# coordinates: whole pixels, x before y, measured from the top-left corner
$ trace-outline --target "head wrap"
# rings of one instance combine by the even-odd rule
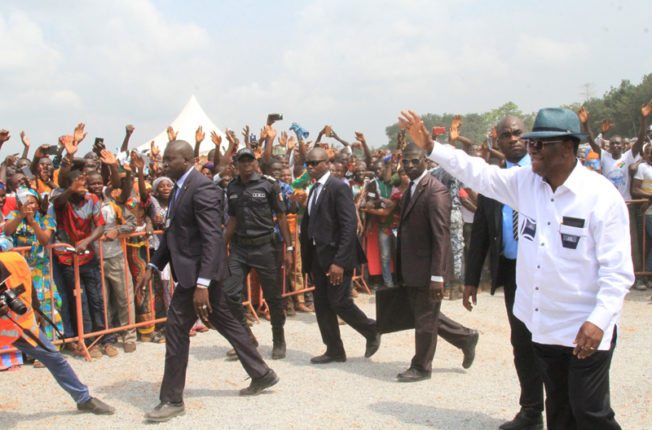
[[[158,193],[158,187],[161,182],[165,180],[170,182],[171,185],[174,185],[174,183],[169,177],[161,176],[154,180],[152,185],[154,193]]]

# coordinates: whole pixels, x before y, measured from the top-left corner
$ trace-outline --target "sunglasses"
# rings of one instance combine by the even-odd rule
[[[535,140],[531,139],[525,141],[528,150],[532,150],[541,151],[544,147],[546,145],[555,144],[564,142],[564,140]]]
[[[403,159],[403,164],[407,165],[411,164],[414,165],[418,165],[421,161],[421,159],[420,158],[417,158],[413,159]]]
[[[318,165],[323,162],[328,161],[326,160],[313,160],[311,161],[307,161],[305,162],[306,166],[316,167]]]

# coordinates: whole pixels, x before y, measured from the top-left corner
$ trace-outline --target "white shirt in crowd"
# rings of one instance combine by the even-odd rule
[[[646,162],[644,162],[639,165],[637,170],[634,176],[634,179],[641,180],[642,182],[641,188],[645,191],[652,192],[652,166]],[[646,211],[646,215],[652,215],[652,205]]]
[[[634,157],[631,149],[622,154],[620,158],[616,160],[608,151],[602,150],[600,154],[600,160],[602,167],[602,175],[609,179],[613,185],[617,188],[620,193],[625,200],[631,200],[629,167],[639,159],[640,154]]]
[[[516,269],[517,288],[513,313],[531,330],[533,342],[571,347],[582,324],[588,320],[605,332],[599,350],[609,350],[614,327],[620,320],[624,298],[634,280],[630,241],[628,212],[623,199],[604,177],[577,164],[565,182],[555,190],[529,167],[517,169],[501,169],[449,146],[435,143],[435,148],[429,157],[467,185],[486,196],[497,200],[519,211],[519,242]]]

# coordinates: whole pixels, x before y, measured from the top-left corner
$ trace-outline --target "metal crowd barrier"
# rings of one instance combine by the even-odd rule
[[[646,214],[641,212],[643,204],[650,202],[646,199],[635,199],[631,200],[627,200],[626,203],[628,207],[633,209],[634,217],[630,217],[630,232],[633,224],[633,228],[637,229],[639,235],[640,253],[640,269],[635,271],[636,277],[641,276],[652,275],[652,271],[646,271],[646,261],[648,241],[647,238],[647,229]],[[639,227],[638,216],[640,216],[640,229]]]

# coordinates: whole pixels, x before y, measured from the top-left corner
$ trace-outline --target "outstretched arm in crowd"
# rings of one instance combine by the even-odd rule
[[[85,125],[84,123],[79,123],[75,129],[72,136],[69,135],[61,136],[59,142],[64,148],[66,150],[66,154],[61,163],[59,174],[59,186],[62,188],[66,188],[69,184],[68,175],[73,166],[74,156],[77,152],[80,144],[88,133],[84,131]]]
[[[271,125],[266,125],[264,129],[265,141],[264,145],[264,150],[262,159],[264,165],[268,164],[271,160],[272,156],[273,143],[276,136],[277,132]]]
[[[355,138],[362,146],[365,156],[365,160],[368,166],[371,164],[372,159],[372,155],[365,138],[363,133],[355,131]]]
[[[652,101],[651,101],[641,107],[641,122],[638,136],[637,140],[632,147],[632,155],[635,156],[641,152],[643,145],[645,141],[647,128],[647,121],[649,117],[652,112]]]
[[[140,202],[145,202],[149,199],[149,195],[147,192],[146,184],[144,176],[144,160],[140,157],[135,152],[131,152],[131,167],[132,171],[136,174],[138,182],[138,187]]]
[[[120,151],[124,152],[128,151],[128,146],[130,138],[135,128],[133,125],[129,124],[125,126],[125,137],[122,144]]]
[[[600,155],[602,150],[601,146],[595,141],[595,137],[593,132],[590,127],[589,120],[590,116],[588,111],[582,106],[577,113],[581,124],[582,129],[584,132],[589,134],[587,140],[593,151]]]
[[[199,157],[200,150],[200,146],[205,137],[205,133],[203,131],[203,127],[200,125],[196,131],[195,137],[195,141],[194,154],[195,159],[198,159]]]
[[[24,146],[24,150],[21,158],[27,158],[30,146],[30,141],[24,131],[21,131],[20,136],[21,136],[21,140]]]
[[[222,137],[215,132],[216,131],[211,131],[211,141],[215,144],[215,149],[213,157],[214,172],[219,173],[221,170],[221,157],[220,148],[222,140]]]
[[[109,150],[103,149],[100,152],[100,160],[103,164],[109,168],[109,174],[111,182],[111,187],[117,190],[120,186],[121,181],[119,175],[118,166],[118,162],[114,155]],[[107,180],[103,178],[105,184]]]

